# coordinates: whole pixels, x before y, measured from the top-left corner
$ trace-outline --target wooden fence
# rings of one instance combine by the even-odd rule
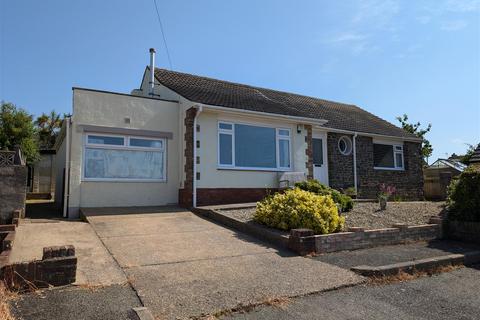
[[[453,178],[459,173],[455,170],[443,169],[431,169],[429,170],[424,170],[424,195],[427,200],[445,200],[447,195],[447,190],[448,186]]]

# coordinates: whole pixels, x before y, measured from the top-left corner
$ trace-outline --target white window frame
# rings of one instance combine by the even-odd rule
[[[218,167],[225,168],[235,168],[235,140],[234,123],[225,121],[219,121],[217,125],[217,163]],[[230,135],[232,140],[232,164],[221,164],[220,159],[220,135],[223,134]],[[231,125],[231,129],[222,129],[220,128],[220,124],[224,124]]]
[[[374,166],[375,171],[376,170],[381,170],[400,171],[404,171],[405,169],[404,154],[404,148],[402,143],[396,142],[376,140],[374,140],[373,143],[374,144],[391,145],[393,154],[394,167],[380,167]],[[396,155],[400,153],[402,160],[402,166],[399,166],[397,162]],[[399,148],[398,150],[396,149]]]
[[[347,136],[341,136],[338,141],[337,146],[340,153],[341,154],[345,156],[349,156],[352,152],[353,148],[352,140]],[[340,147],[340,143],[342,140],[344,141],[346,148],[345,152],[342,151]]]
[[[291,139],[292,131],[290,128],[282,127],[271,126],[263,124],[254,123],[238,122],[226,121],[220,120],[217,124],[217,168],[220,169],[245,170],[252,171],[275,171],[284,172],[292,170],[292,143]],[[275,157],[277,166],[272,168],[256,167],[243,167],[235,165],[235,124],[254,126],[258,127],[271,128],[275,129],[275,133],[276,153]],[[232,139],[232,165],[224,164],[220,164],[220,134],[226,134],[231,135]],[[289,167],[280,167],[280,158],[279,141],[281,140],[288,141],[289,145]],[[221,129],[219,124],[227,124],[232,126],[232,129]],[[279,134],[279,130],[284,130],[288,131],[288,136]]]
[[[105,133],[87,132],[89,133],[84,134],[83,145],[83,162],[81,167],[82,173],[82,181],[93,182],[167,182],[167,175],[166,177],[167,169],[167,139],[164,138],[148,137],[132,135],[124,135]],[[86,151],[85,153],[86,148],[104,149],[111,150],[113,149],[118,150],[151,151],[163,152],[163,166],[162,179],[134,178],[97,178],[85,177]],[[116,137],[120,137],[124,138],[124,144],[122,145],[97,144],[88,142],[88,136]],[[130,146],[130,138],[148,140],[162,141],[162,147],[144,147]]]

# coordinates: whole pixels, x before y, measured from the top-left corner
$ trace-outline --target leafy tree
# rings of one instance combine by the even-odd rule
[[[2,101],[0,111],[0,149],[7,150],[13,150],[17,144],[22,151],[26,159],[27,163],[32,163],[39,159],[39,155],[37,143],[35,136],[35,130],[31,115],[21,108],[17,108],[14,104]]]
[[[61,118],[60,114],[56,113],[54,109],[48,114],[43,113],[36,119],[35,123],[37,130],[39,145],[41,149],[49,149],[53,147],[65,117]]]
[[[402,116],[395,117],[400,123],[403,129],[413,134],[422,139],[422,156],[424,157],[424,161],[427,162],[433,151],[433,148],[429,141],[424,137],[431,129],[432,124],[428,124],[427,128],[421,129],[421,122],[413,123],[408,122],[409,117],[405,114]]]
[[[480,142],[478,145],[468,144],[468,150],[467,150],[465,155],[462,157],[460,161],[468,166],[470,159],[474,153],[477,147],[478,148],[480,146]]]

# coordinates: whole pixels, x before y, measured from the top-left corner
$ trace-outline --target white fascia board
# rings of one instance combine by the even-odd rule
[[[226,113],[232,114],[243,115],[250,115],[258,117],[274,119],[280,119],[284,121],[295,123],[308,124],[319,126],[325,125],[329,121],[322,119],[317,119],[302,117],[279,114],[270,113],[255,111],[239,109],[204,104],[198,103],[193,103],[204,108],[204,110],[219,111]]]
[[[360,136],[372,137],[373,138],[392,140],[401,141],[407,141],[420,143],[423,140],[420,138],[414,138],[395,136],[383,135],[379,134],[369,133],[357,131],[353,131],[347,130],[337,129],[326,127],[316,127],[313,129],[323,130],[323,131],[339,133],[343,133],[353,135],[356,133]]]

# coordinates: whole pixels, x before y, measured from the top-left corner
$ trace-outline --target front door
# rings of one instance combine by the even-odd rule
[[[328,185],[328,167],[327,156],[326,141],[327,137],[326,133],[314,133],[312,138],[313,158],[314,174],[314,178],[323,184]]]

